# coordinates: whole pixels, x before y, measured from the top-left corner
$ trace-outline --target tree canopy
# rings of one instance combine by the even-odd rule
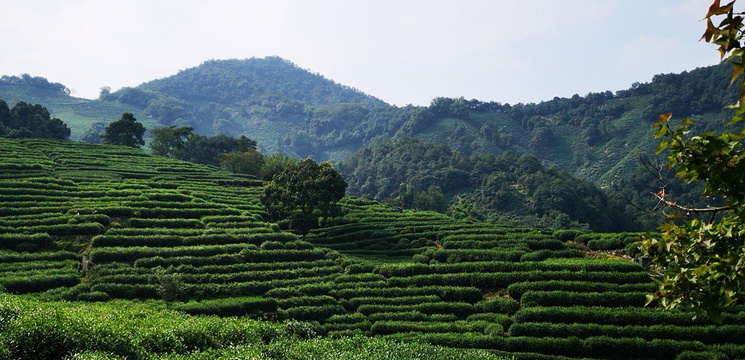
[[[745,302],[745,146],[742,141],[745,137],[745,129],[742,122],[745,118],[745,79],[741,76],[745,71],[742,43],[743,13],[734,12],[734,1],[723,6],[715,0],[706,15],[707,28],[702,38],[718,46],[722,59],[731,61],[733,68],[732,84],[739,84],[740,93],[734,106],[735,114],[723,130],[691,134],[692,121],[686,118],[676,127],[670,124],[672,113],[662,114],[654,126],[657,130],[655,137],[661,138],[657,153],[667,150],[668,165],[675,170],[677,176],[687,182],[703,182],[702,196],[714,201],[717,197],[725,203],[721,206],[713,205],[694,207],[679,203],[661,178],[662,185],[656,196],[660,202],[672,209],[671,220],[661,226],[662,233],[645,240],[645,248],[660,271],[655,279],[660,288],[650,299],[658,299],[665,308],[679,308],[704,313],[717,320],[723,310]],[[713,25],[717,17],[725,17],[718,25]]]
[[[596,231],[639,230],[630,213],[626,211],[620,202],[605,193],[589,182],[578,180],[567,173],[545,167],[538,157],[507,152],[499,155],[477,152],[469,155],[453,149],[442,143],[426,143],[413,138],[402,138],[391,141],[381,141],[365,148],[338,164],[338,169],[349,183],[349,195],[370,197],[382,201],[391,201],[396,205],[424,210],[442,211],[449,203],[463,205],[472,204],[482,219],[517,221],[530,226],[541,225],[560,227],[587,224]]]
[[[39,104],[34,105],[21,101],[15,104],[12,109],[8,107],[6,102],[0,99],[0,136],[4,136],[14,138],[47,138],[61,140],[67,140],[71,133],[71,129],[63,122],[57,118],[52,118],[48,110]]]
[[[179,157],[184,149],[189,138],[189,137],[193,135],[193,128],[189,127],[183,127],[169,126],[167,127],[158,127],[152,130],[151,133],[152,140],[150,146],[153,154],[162,156],[175,157]]]
[[[131,147],[138,147],[144,144],[143,136],[146,130],[142,124],[136,120],[133,114],[129,112],[124,112],[119,120],[110,123],[105,127],[105,131],[103,137],[103,142],[107,144],[130,146]]]
[[[319,164],[311,159],[303,159],[288,166],[283,172],[276,174],[266,188],[261,197],[261,202],[265,205],[270,216],[275,220],[285,219],[289,218],[289,227],[305,236],[310,230],[319,226],[319,218],[327,219],[340,214],[340,210],[337,203],[345,194],[347,184],[342,176],[327,162]]]

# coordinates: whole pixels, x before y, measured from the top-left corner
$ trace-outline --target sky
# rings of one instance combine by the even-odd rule
[[[577,94],[629,88],[633,82],[649,82],[655,74],[678,72],[715,64],[720,60],[714,47],[698,40],[706,27],[702,19],[712,0],[457,0],[346,0],[194,1],[186,0],[114,1],[0,0],[4,15],[0,24],[0,75],[19,75],[25,73],[67,85],[77,97],[96,98],[105,85],[113,90],[172,75],[208,60],[279,56],[334,81],[357,89],[395,105],[427,105],[434,97],[458,97],[506,103],[535,102]]]

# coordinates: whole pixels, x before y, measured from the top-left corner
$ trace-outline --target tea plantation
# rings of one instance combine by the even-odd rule
[[[456,220],[437,213],[401,210],[358,198],[343,199],[344,217],[310,234],[305,240],[268,221],[258,198],[265,184],[254,178],[229,174],[211,167],[151,156],[137,149],[35,139],[16,140],[0,139],[0,284],[7,294],[0,297],[0,358],[62,358],[87,359],[122,358],[211,359],[215,358],[488,359],[640,358],[645,359],[745,359],[745,311],[725,314],[722,325],[683,312],[664,312],[645,302],[654,287],[646,270],[633,262],[586,255],[548,232]],[[622,248],[633,241],[633,236],[588,234],[577,238],[596,250]]]

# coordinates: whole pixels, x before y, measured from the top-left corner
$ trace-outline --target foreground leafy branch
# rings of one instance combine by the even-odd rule
[[[745,301],[745,160],[745,147],[742,142],[745,137],[745,129],[717,134],[710,132],[692,135],[690,128],[693,122],[685,118],[677,128],[670,126],[671,113],[660,115],[657,124],[655,138],[661,138],[657,153],[668,150],[668,166],[675,169],[676,176],[689,183],[699,181],[704,183],[703,198],[722,198],[726,205],[697,208],[680,205],[671,200],[663,190],[654,195],[664,204],[675,211],[670,221],[660,227],[661,233],[646,239],[644,246],[655,265],[662,271],[654,279],[660,288],[648,300],[657,300],[667,309],[679,308],[708,314],[715,321],[721,319],[721,312]],[[701,39],[719,46],[722,59],[733,62],[732,83],[738,82],[741,90],[736,104],[731,107],[737,110],[726,128],[730,131],[743,120],[745,88],[742,40],[743,17],[734,11],[734,1],[722,6],[719,0],[713,2],[706,16],[707,29]],[[703,213],[718,214],[705,221],[695,217]],[[715,27],[713,19],[721,16],[725,18]]]

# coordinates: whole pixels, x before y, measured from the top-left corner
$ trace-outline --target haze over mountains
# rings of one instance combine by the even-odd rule
[[[559,169],[608,190],[627,191],[626,198],[640,195],[637,188],[645,184],[632,182],[641,177],[639,155],[652,154],[656,144],[651,132],[651,125],[660,113],[671,111],[677,119],[690,115],[702,130],[719,125],[726,114],[722,110],[735,96],[734,90],[727,89],[730,68],[726,64],[702,68],[679,74],[657,75],[650,83],[634,83],[630,89],[562,98],[536,104],[505,104],[458,98],[436,98],[428,107],[392,106],[377,98],[302,69],[287,60],[276,57],[239,60],[212,60],[169,77],[148,82],[134,88],[124,88],[113,92],[103,88],[98,100],[79,99],[70,96],[63,85],[32,77],[4,77],[0,82],[0,98],[10,103],[22,101],[42,104],[73,128],[72,138],[79,138],[96,123],[114,121],[125,111],[131,111],[149,128],[160,126],[192,126],[196,133],[208,135],[245,135],[258,141],[260,151],[267,153],[278,151],[321,160],[344,160],[363,147],[384,139],[414,137],[426,142],[444,142],[457,152],[467,155],[481,153],[501,154],[507,151],[535,155],[547,166]],[[380,194],[359,191],[360,195],[376,197]]]

